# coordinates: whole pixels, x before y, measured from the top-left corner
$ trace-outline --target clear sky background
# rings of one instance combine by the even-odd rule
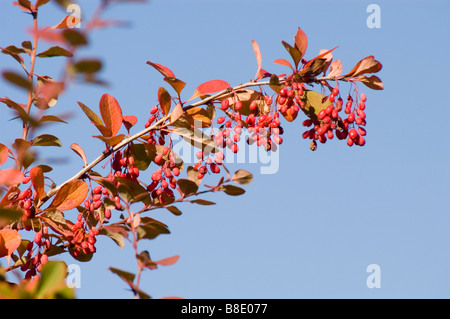
[[[229,164],[230,170],[244,168],[254,173],[254,183],[245,186],[246,194],[234,198],[218,192],[201,198],[217,202],[216,206],[177,205],[184,215],[174,216],[163,209],[149,215],[168,224],[172,233],[139,244],[156,260],[179,254],[180,260],[174,265],[143,273],[140,286],[153,297],[176,296],[187,298],[450,298],[450,283],[449,136],[450,101],[448,90],[450,83],[448,1],[249,1],[184,1],[154,0],[146,4],[118,4],[111,7],[103,16],[131,21],[129,28],[113,28],[97,31],[91,37],[92,45],[80,52],[83,57],[101,57],[105,67],[100,76],[110,83],[110,87],[75,85],[63,96],[51,114],[74,112],[68,125],[58,124],[48,127],[46,132],[58,136],[64,144],[62,148],[42,148],[40,161],[64,157],[65,161],[55,165],[50,177],[61,183],[80,169],[83,163],[68,147],[77,141],[85,150],[90,161],[98,156],[102,143],[90,137],[99,133],[75,103],[80,101],[97,111],[101,95],[108,92],[117,99],[126,115],[138,115],[137,129],[142,129],[155,102],[158,86],[167,86],[160,74],[145,63],[149,60],[168,66],[178,78],[188,83],[183,98],[188,99],[197,85],[211,79],[223,79],[234,85],[248,81],[254,76],[257,66],[251,44],[252,38],[260,44],[264,69],[277,74],[288,71],[283,67],[272,63],[274,59],[289,57],[280,40],[292,43],[297,27],[302,27],[309,40],[306,58],[313,58],[321,50],[340,46],[333,53],[348,72],[361,58],[372,55],[384,65],[380,75],[385,85],[385,91],[376,91],[360,86],[367,96],[367,137],[365,146],[349,148],[344,141],[332,140],[311,153],[308,142],[302,139],[301,119],[284,124],[284,142],[279,151],[279,170],[274,174],[260,174],[261,163]],[[109,238],[100,237],[97,251],[91,263],[81,263],[81,288],[76,291],[79,298],[131,298],[132,294],[118,277],[106,269],[111,266],[136,273],[136,264],[130,244],[121,250]],[[32,20],[8,1],[0,1],[0,46],[17,45],[30,37],[24,32]],[[2,143],[9,144],[22,132],[18,121],[9,121],[12,114],[3,104],[0,109],[0,135]],[[40,13],[41,25],[55,25],[66,13],[53,5],[46,5]],[[368,29],[366,8],[371,2],[381,7],[381,29]],[[366,284],[369,264],[378,264],[381,270],[381,288],[369,289]],[[38,61],[37,71],[57,77],[61,58]],[[2,79],[0,83],[0,96],[27,100]],[[17,63],[6,55],[0,55],[0,69],[19,69]],[[89,16],[98,1],[79,1],[84,15]],[[40,49],[44,50],[49,44],[41,42]],[[66,258],[68,263],[77,263],[74,259]],[[207,180],[211,183],[217,179],[212,176]],[[345,84],[340,91],[349,90]]]

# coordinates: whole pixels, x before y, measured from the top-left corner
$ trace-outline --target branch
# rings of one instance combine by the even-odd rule
[[[116,145],[108,150],[105,151],[93,161],[73,176],[58,186],[47,192],[46,196],[39,201],[36,208],[40,207],[52,197],[66,184],[75,179],[79,179],[101,162],[113,153],[135,140],[153,130],[156,130],[162,127],[166,121],[170,119],[172,113],[170,113],[159,120],[152,125],[131,136],[126,138]],[[211,101],[215,100],[234,91],[248,87],[269,85],[271,81],[262,81],[258,82],[250,81],[249,82],[238,85],[234,87],[230,87],[200,101],[188,105],[181,108],[185,111],[198,106],[207,104]],[[339,80],[348,81],[347,79],[335,77],[331,78],[326,77],[318,78],[309,78],[307,83],[310,82],[312,83],[331,80]],[[280,79],[280,83],[285,83],[285,78]]]

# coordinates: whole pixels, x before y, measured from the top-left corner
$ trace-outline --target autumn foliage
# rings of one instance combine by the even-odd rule
[[[109,269],[130,286],[136,297],[149,298],[148,294],[139,288],[140,273],[146,269],[152,270],[175,263],[180,256],[170,256],[161,260],[152,260],[147,250],[141,248],[149,240],[170,232],[168,226],[147,213],[161,208],[175,215],[181,215],[180,204],[188,202],[199,205],[216,204],[198,197],[205,193],[222,192],[232,196],[245,194],[242,186],[251,183],[254,175],[242,169],[232,173],[226,167],[226,157],[240,152],[238,143],[244,135],[248,144],[255,144],[268,152],[275,152],[282,144],[285,125],[296,120],[305,127],[303,136],[312,151],[331,140],[338,140],[349,146],[364,146],[366,135],[366,97],[359,85],[376,90],[383,90],[383,82],[375,75],[383,66],[372,56],[362,58],[349,72],[344,72],[342,62],[333,58],[334,49],[320,51],[317,56],[307,59],[308,38],[301,28],[296,29],[293,43],[281,41],[290,59],[276,59],[274,63],[286,66],[286,74],[275,74],[262,68],[262,55],[256,40],[251,43],[257,62],[257,71],[252,81],[233,86],[218,78],[198,85],[194,92],[185,92],[185,83],[169,68],[153,61],[145,61],[151,72],[160,72],[163,82],[155,94],[159,104],[150,106],[142,114],[128,115],[125,107],[107,92],[100,97],[98,107],[86,106],[82,100],[72,102],[72,106],[81,110],[86,116],[86,123],[95,126],[99,133],[92,138],[98,141],[98,157],[89,164],[83,148],[74,141],[69,148],[81,158],[80,171],[72,173],[62,185],[50,185],[52,169],[49,165],[34,165],[35,154],[42,147],[63,147],[61,141],[49,132],[33,136],[43,123],[63,123],[73,130],[63,118],[45,113],[49,108],[58,106],[58,101],[75,78],[88,83],[102,83],[96,76],[102,65],[101,60],[77,58],[77,50],[89,44],[89,33],[98,28],[110,25],[111,21],[102,20],[99,14],[84,22],[86,27],[78,29],[70,27],[80,22],[71,16],[63,17],[58,25],[41,28],[37,27],[38,12],[49,0],[33,2],[22,0],[13,4],[29,14],[34,27],[29,35],[32,41],[23,41],[21,47],[12,45],[0,47],[1,52],[17,62],[18,70],[2,72],[3,79],[23,91],[24,101],[15,101],[0,95],[0,101],[5,107],[0,112],[20,118],[23,133],[10,145],[0,144],[0,255],[7,265],[0,270],[0,297],[28,297],[37,298],[61,296],[70,298],[74,295],[62,285],[47,282],[49,270],[57,273],[53,280],[64,280],[64,264],[48,261],[62,254],[70,254],[76,261],[89,262],[99,248],[96,244],[98,236],[106,236],[122,248],[128,241],[135,253],[138,275],[114,268]],[[60,79],[33,72],[40,58],[63,57],[67,59]],[[173,150],[173,135],[179,135],[196,149],[196,162],[189,165]],[[6,275],[13,270],[20,270],[24,279],[14,285],[6,281]],[[102,175],[94,168],[101,163],[106,163],[108,172]],[[36,50],[38,41],[51,45],[40,53]],[[342,95],[341,85],[350,86],[349,94]],[[136,127],[138,117],[144,119],[144,127]],[[110,4],[103,0],[99,12]],[[29,56],[30,64],[26,65],[24,56]],[[62,5],[66,1],[54,1]]]

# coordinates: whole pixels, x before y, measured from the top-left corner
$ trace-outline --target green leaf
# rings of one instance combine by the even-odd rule
[[[4,71],[2,74],[5,79],[12,84],[13,84],[21,88],[23,88],[29,91],[33,90],[32,89],[32,86],[28,79],[19,74],[15,72],[8,71]]]
[[[138,183],[133,181],[126,178],[118,177],[116,175],[115,180],[120,183],[118,190],[121,195],[127,196],[128,201],[133,203],[134,202],[142,202],[147,205],[151,204],[151,199],[149,194],[147,190],[143,186]]]
[[[245,193],[245,190],[239,187],[232,185],[222,185],[221,187],[220,185],[220,190],[224,191],[227,194],[233,196],[237,196],[241,195]]]
[[[170,212],[177,216],[181,215],[182,213],[177,207],[173,206],[170,206],[166,207]]]
[[[53,297],[56,292],[63,289],[67,287],[65,282],[65,278],[67,274],[67,266],[64,262],[60,261],[51,261],[44,265],[42,269],[35,296],[36,300],[37,299],[48,297],[49,298]]]
[[[123,249],[125,245],[124,237],[123,233],[127,234],[126,233],[126,228],[121,226],[105,226],[100,229],[99,234],[107,236],[113,240],[121,249]]]
[[[198,185],[194,182],[188,179],[179,179],[178,178],[177,183],[182,193],[186,196],[191,194],[197,192],[198,188]]]
[[[132,282],[134,281],[135,275],[129,272],[128,272],[112,267],[107,268],[112,272],[117,275],[122,279],[127,282],[133,283]]]
[[[179,135],[193,146],[201,149],[209,153],[215,153],[217,149],[217,145],[209,136],[204,134],[201,130],[195,129],[190,129],[183,127],[177,127],[171,130],[172,132]]]
[[[138,169],[142,171],[146,170],[152,161],[152,160],[147,152],[147,149],[145,145],[140,143],[136,144],[137,143],[131,143],[130,148],[130,150],[131,154],[135,161],[134,164]]]
[[[38,8],[43,5],[49,2],[51,0],[37,0],[36,4],[36,8]]]
[[[273,90],[277,93],[281,92],[280,91],[283,87],[284,86],[279,83],[279,79],[277,75],[273,74],[272,75],[270,78],[269,85],[272,89]]]
[[[297,68],[300,61],[302,57],[302,53],[296,48],[291,46],[291,45],[284,41],[282,41],[282,43],[285,48],[288,52],[293,60],[295,65],[295,68]]]
[[[63,213],[60,211],[56,209],[47,209],[43,215],[43,216],[48,218],[57,223],[65,225],[66,223],[66,221]]]
[[[68,124],[67,122],[63,120],[56,116],[52,115],[43,115],[39,121],[39,123],[48,122],[58,122]]]
[[[97,72],[102,68],[102,64],[101,61],[97,60],[89,60],[85,59],[75,63],[74,68],[76,72],[81,73],[93,73]]]
[[[65,57],[73,57],[73,54],[67,50],[63,48],[58,46],[54,46],[38,54],[37,53],[37,57],[45,58],[50,57],[64,56]]]
[[[64,29],[62,33],[64,39],[68,42],[73,46],[78,46],[87,45],[88,43],[87,39],[86,38],[82,32],[78,31],[73,28],[68,28],[70,29]]]
[[[302,96],[301,97],[302,101],[305,103],[305,107],[302,109],[305,114],[309,117],[313,119],[316,119],[318,114],[321,110],[325,109],[330,105],[332,104],[328,98],[324,95],[314,91],[309,90],[305,90]]]
[[[52,135],[48,134],[43,134],[34,138],[32,142],[32,146],[56,146],[61,147],[62,145],[61,141],[56,137]]]
[[[215,205],[216,203],[209,201],[201,199],[198,199],[190,201],[192,203],[193,203],[201,205]]]
[[[253,175],[249,172],[243,169],[238,169],[234,174],[231,179],[232,180],[237,183],[243,185],[249,184],[251,183],[253,179]]]
[[[83,111],[87,116],[94,124],[102,126],[104,125],[102,119],[94,112],[88,107],[82,103],[81,102],[77,102]]]
[[[21,210],[17,210],[12,208],[0,208],[0,228],[6,227],[6,226],[19,221],[21,220],[23,213]]]
[[[145,239],[155,239],[158,235],[163,234],[168,234],[171,232],[164,226],[156,223],[154,224],[139,225],[136,229],[138,237],[138,240]]]

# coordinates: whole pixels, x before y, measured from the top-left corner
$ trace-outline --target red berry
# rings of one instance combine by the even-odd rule
[[[161,163],[163,155],[161,154],[159,154],[155,156],[155,158],[154,162],[157,164]]]
[[[224,123],[225,119],[225,117],[221,116],[223,117],[219,117],[217,120],[217,123],[220,124]]]
[[[235,104],[235,108],[236,110],[240,110],[242,107],[242,102],[239,100],[237,100]]]
[[[358,129],[358,133],[362,136],[365,136],[366,135],[366,131],[363,127],[359,127]]]
[[[349,146],[353,146],[354,143],[352,139],[349,137],[347,140],[347,145]]]
[[[158,108],[159,107],[156,106],[152,107],[152,109],[150,111],[151,114],[153,114],[157,113],[158,109]]]
[[[355,140],[359,135],[356,129],[355,128],[351,128],[353,129],[350,129],[348,135],[349,133],[349,138],[352,138],[350,139]]]
[[[252,109],[252,111],[256,109],[257,105],[257,101],[255,100],[254,100],[250,103],[249,107],[251,111]]]
[[[231,151],[234,153],[237,153],[239,149],[238,145],[237,144],[233,144],[231,147]]]
[[[35,243],[39,245],[40,245],[42,237],[42,233],[41,232],[37,232],[35,235],[34,240]]]
[[[332,95],[337,96],[339,94],[339,90],[338,87],[334,87],[332,91]]]
[[[361,101],[366,102],[367,98],[365,94],[363,93],[361,93]]]
[[[229,101],[228,99],[224,99],[223,101],[222,99],[221,105],[221,109],[225,111],[226,110],[228,109],[229,105]]]

